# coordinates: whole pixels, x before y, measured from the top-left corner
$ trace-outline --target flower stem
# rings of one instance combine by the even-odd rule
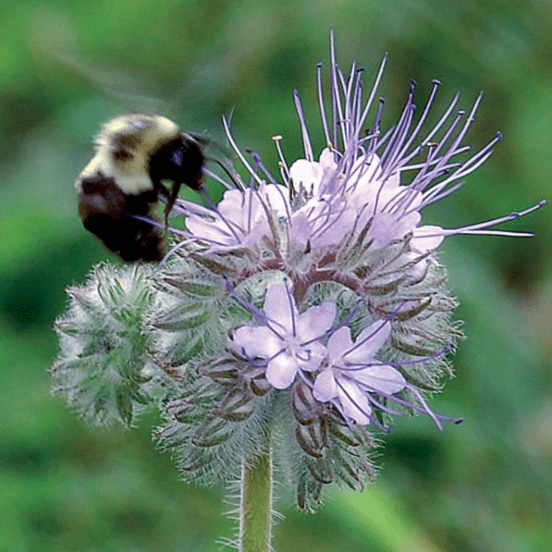
[[[272,464],[270,452],[268,451],[250,460],[245,459],[242,469],[240,510],[240,525],[239,552],[271,552],[272,522]]]

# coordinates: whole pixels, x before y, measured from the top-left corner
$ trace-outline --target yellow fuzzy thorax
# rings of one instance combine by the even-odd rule
[[[178,137],[180,133],[179,127],[172,121],[164,117],[134,114],[115,118],[104,125],[100,133],[95,139],[96,150],[93,159],[87,164],[76,183],[77,190],[82,179],[100,174],[106,177],[112,177],[123,192],[127,194],[136,195],[151,190],[154,186],[149,175],[149,162],[151,153],[166,143]]]

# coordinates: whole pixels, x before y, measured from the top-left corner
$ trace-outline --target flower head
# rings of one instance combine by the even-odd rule
[[[368,121],[387,60],[383,60],[368,98],[363,102],[363,70],[353,64],[348,75],[343,73],[336,63],[332,34],[330,77],[330,118],[326,110],[320,64],[318,68],[318,78],[321,120],[327,146],[315,161],[309,132],[299,95],[294,93],[304,144],[304,158],[296,160],[289,168],[280,147],[281,136],[275,138],[280,157],[284,187],[262,166],[249,164],[234,141],[226,120],[225,127],[231,144],[257,184],[257,188],[248,188],[239,179],[234,183],[242,195],[257,193],[259,203],[281,215],[285,213],[282,231],[299,246],[325,247],[343,242],[353,234],[372,249],[383,248],[393,241],[412,236],[416,250],[423,252],[435,250],[447,235],[479,233],[527,236],[531,234],[489,230],[493,226],[524,215],[542,206],[543,202],[524,211],[481,223],[454,229],[422,225],[422,209],[445,198],[463,186],[463,179],[488,160],[496,143],[503,138],[500,132],[484,147],[465,158],[471,147],[463,144],[482,99],[481,93],[468,111],[456,109],[460,97],[458,93],[433,127],[426,129],[425,124],[441,84],[439,80],[433,80],[433,89],[417,121],[414,116],[416,109],[414,97],[417,84],[413,81],[402,113],[397,124],[386,132],[382,130],[383,100],[379,105],[372,126],[366,131]],[[195,217],[189,226],[191,239],[208,242],[208,229],[198,226]],[[250,232],[237,246],[259,241],[273,231],[266,224],[252,236]],[[267,188],[276,189],[277,204],[286,204],[285,209],[277,209],[265,199]],[[226,215],[226,197],[217,208],[219,215]],[[251,227],[250,218],[246,226]]]

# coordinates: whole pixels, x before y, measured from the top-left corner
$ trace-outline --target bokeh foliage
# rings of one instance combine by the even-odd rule
[[[391,56],[381,93],[387,98],[385,119],[390,125],[403,104],[411,77],[419,82],[419,104],[433,77],[442,79],[441,106],[460,88],[466,108],[481,89],[486,95],[470,140],[480,147],[499,129],[506,135],[488,164],[469,178],[465,189],[426,213],[427,221],[453,227],[498,216],[550,197],[552,105],[552,3],[535,0],[388,1],[166,0],[155,2],[15,1],[0,6],[0,349],[3,353],[0,380],[0,551],[90,551],[217,550],[216,538],[231,535],[220,489],[200,489],[180,484],[170,458],[153,449],[149,433],[156,420],[145,417],[134,431],[94,429],[77,420],[61,400],[50,396],[48,368],[57,350],[52,321],[65,309],[65,286],[83,281],[92,264],[109,256],[78,221],[72,182],[90,156],[90,139],[104,119],[131,110],[162,110],[187,129],[206,133],[223,144],[220,116],[234,110],[233,128],[240,145],[258,150],[270,168],[276,159],[270,136],[282,133],[288,160],[302,154],[291,90],[298,88],[313,126],[316,120],[315,63],[327,60],[329,25],[335,24],[339,58],[345,67],[354,58],[373,71],[386,50]],[[552,359],[552,256],[546,253],[552,244],[550,208],[509,226],[536,231],[536,239],[456,237],[448,241],[441,256],[449,270],[468,338],[454,358],[457,376],[434,402],[435,410],[467,420],[441,434],[425,419],[401,420],[381,454],[382,474],[376,486],[358,495],[336,493],[322,512],[312,517],[283,508],[287,519],[276,528],[276,549],[281,552],[302,548],[319,552],[357,551],[540,552],[552,549]]]

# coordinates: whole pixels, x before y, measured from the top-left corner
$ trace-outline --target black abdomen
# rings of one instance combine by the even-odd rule
[[[160,261],[165,254],[166,246],[165,239],[160,229],[147,222],[136,219],[133,215],[152,217],[152,206],[157,200],[157,191],[153,190],[137,195],[125,195],[115,183],[114,179],[99,175],[92,178],[86,178],[81,181],[81,191],[79,195],[79,214],[85,227],[102,241],[108,249],[116,253],[124,260],[129,262],[141,260],[148,261]]]

